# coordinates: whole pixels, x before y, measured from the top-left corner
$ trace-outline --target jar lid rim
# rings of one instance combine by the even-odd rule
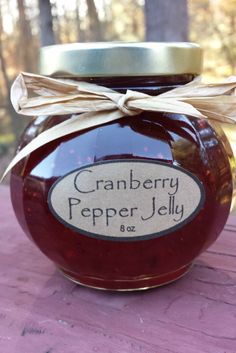
[[[45,75],[60,76],[98,77],[115,76],[144,76],[190,74],[200,74],[202,71],[202,50],[198,44],[187,42],[170,42],[166,43],[152,42],[96,42],[94,43],[73,43],[48,46],[40,48],[40,73]]]

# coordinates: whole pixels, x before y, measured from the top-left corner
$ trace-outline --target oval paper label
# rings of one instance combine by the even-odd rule
[[[183,226],[194,218],[204,203],[205,195],[203,185],[195,176],[183,169],[175,166],[153,161],[139,160],[116,160],[114,161],[106,161],[85,166],[70,173],[57,180],[50,190],[48,197],[48,201],[50,209],[54,215],[60,222],[78,232],[89,236],[109,240],[128,241],[154,238],[165,235]]]

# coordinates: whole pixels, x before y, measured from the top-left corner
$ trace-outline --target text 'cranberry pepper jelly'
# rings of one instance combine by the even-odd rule
[[[222,230],[229,213],[232,195],[232,178],[228,157],[219,134],[219,129],[214,129],[207,120],[184,115],[146,111],[136,116],[128,116],[112,122],[68,135],[42,146],[20,162],[13,168],[11,176],[11,197],[16,216],[24,231],[47,257],[51,259],[65,276],[75,282],[97,288],[116,290],[130,290],[150,288],[170,282],[185,274],[196,257],[213,243]],[[202,59],[201,49],[196,45],[189,43],[90,43],[53,46],[41,49],[41,73],[55,77],[86,81],[108,87],[122,93],[129,89],[152,95],[156,95],[188,83],[201,73]],[[70,117],[66,115],[53,116],[40,116],[33,120],[26,129],[19,144],[19,150],[40,133]]]

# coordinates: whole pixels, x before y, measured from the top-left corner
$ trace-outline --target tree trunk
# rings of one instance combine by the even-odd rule
[[[76,14],[76,25],[77,37],[77,41],[80,42],[85,42],[85,35],[84,31],[81,27],[80,9],[80,0],[76,0],[76,8],[75,12],[76,10],[75,16]]]
[[[39,12],[40,32],[40,42],[41,46],[44,46],[51,45],[55,44],[55,38],[53,30],[53,21],[51,9],[51,5],[50,0],[38,0],[39,8]]]
[[[89,20],[89,40],[92,41],[99,41],[103,39],[100,21],[99,20],[96,7],[94,1],[95,0],[87,0],[87,4]]]
[[[58,44],[62,42],[61,25],[60,17],[58,13],[58,2],[54,2],[56,3],[51,4],[51,10],[53,14],[53,21],[54,33],[55,43],[59,43]]]
[[[6,110],[8,113],[10,118],[11,124],[11,128],[12,132],[15,137],[16,141],[17,141],[21,133],[24,126],[24,121],[21,120],[19,116],[15,111],[11,103],[10,96],[10,94],[11,82],[8,76],[5,59],[3,54],[2,43],[0,39],[0,65],[5,86],[7,94],[6,97]]]
[[[145,10],[146,32],[146,40],[149,41],[170,42],[171,41],[188,41],[188,13],[187,0],[145,0]]]
[[[17,140],[18,137],[22,130],[22,124],[17,113],[15,111],[11,103],[10,98],[11,81],[8,74],[7,69],[6,61],[4,55],[4,49],[2,45],[2,35],[3,31],[2,24],[2,20],[1,7],[0,10],[0,66],[4,84],[4,86],[6,93],[6,109],[10,117],[12,132],[15,136]]]
[[[2,73],[2,75],[4,82],[4,87],[7,93],[11,92],[10,91],[10,81],[7,73],[5,59],[3,55],[2,42],[1,38],[0,41],[0,65]]]
[[[30,46],[32,42],[32,36],[31,27],[28,19],[26,18],[25,13],[25,4],[24,0],[17,0],[18,9],[19,13],[19,18],[20,40],[20,45],[19,54],[20,56],[22,69],[26,71],[32,71],[34,70],[34,66],[31,59],[30,50]]]

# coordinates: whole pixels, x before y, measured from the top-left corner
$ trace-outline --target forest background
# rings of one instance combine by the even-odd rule
[[[18,139],[28,121],[26,117],[17,117],[10,103],[9,96],[11,84],[18,73],[22,71],[37,72],[38,62],[38,54],[40,46],[64,43],[100,41],[192,41],[200,44],[204,50],[204,68],[203,77],[204,81],[213,82],[219,81],[231,75],[236,75],[236,0],[80,0],[0,0],[0,175],[12,157]],[[233,149],[236,154],[236,128],[225,129]]]

